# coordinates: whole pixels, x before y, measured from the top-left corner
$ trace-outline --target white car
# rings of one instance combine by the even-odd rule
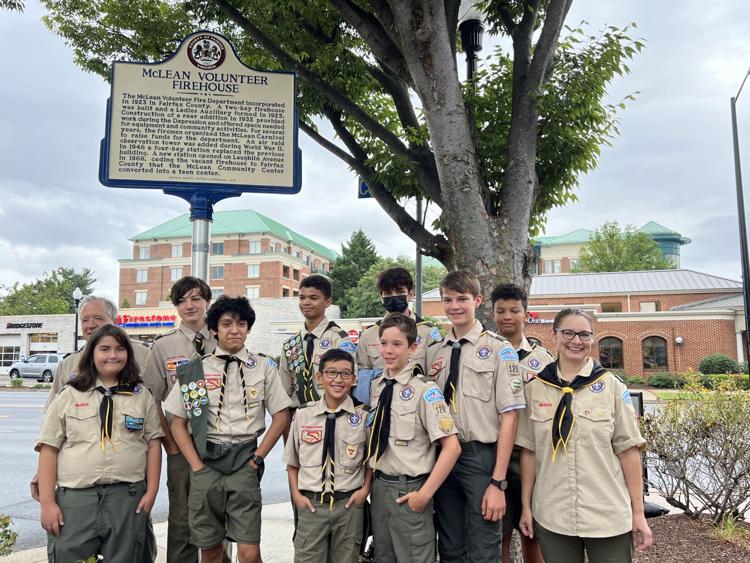
[[[52,382],[56,373],[58,367],[64,356],[62,354],[44,353],[32,355],[21,361],[13,363],[10,367],[9,374],[11,378],[33,378],[38,381],[47,382]]]

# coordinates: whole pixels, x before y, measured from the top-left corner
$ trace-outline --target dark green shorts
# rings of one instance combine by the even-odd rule
[[[245,463],[239,470],[229,475],[224,475],[208,466],[190,474],[190,490],[188,502],[190,531],[193,543],[198,547],[207,548],[216,546],[226,538],[241,544],[260,544],[262,499],[257,471]]]

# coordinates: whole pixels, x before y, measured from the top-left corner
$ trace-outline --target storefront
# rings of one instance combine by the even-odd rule
[[[66,354],[73,351],[74,345],[75,315],[71,314],[63,315],[4,316],[0,316],[0,374],[7,374],[12,363],[36,353],[55,353]]]

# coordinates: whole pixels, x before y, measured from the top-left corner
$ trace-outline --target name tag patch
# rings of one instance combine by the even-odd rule
[[[144,426],[144,418],[138,418],[127,415],[125,415],[125,426],[127,430],[132,431],[139,431],[143,430]]]

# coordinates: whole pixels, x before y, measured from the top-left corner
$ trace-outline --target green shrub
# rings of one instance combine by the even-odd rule
[[[10,386],[16,388],[23,387],[24,382],[22,378],[11,378],[10,381]]]
[[[684,387],[687,379],[681,374],[669,372],[657,372],[652,374],[648,378],[648,384],[654,387],[661,388],[678,389]]]
[[[741,362],[738,364],[740,369],[740,373],[745,374],[750,374],[750,364],[747,362]]]
[[[624,379],[625,382],[628,386],[633,385],[644,385],[646,382],[644,378],[640,376],[635,376],[629,377],[625,376]]]
[[[0,556],[6,556],[11,554],[13,546],[15,545],[17,538],[17,533],[11,530],[10,527],[12,523],[10,516],[0,514]]]
[[[729,374],[701,374],[700,380],[701,385],[707,389],[717,389],[725,382],[732,382],[737,388],[745,390],[750,390],[750,379],[747,375]]]
[[[741,373],[740,367],[737,361],[723,354],[712,354],[704,357],[699,364],[699,371],[704,374],[736,374]]]

